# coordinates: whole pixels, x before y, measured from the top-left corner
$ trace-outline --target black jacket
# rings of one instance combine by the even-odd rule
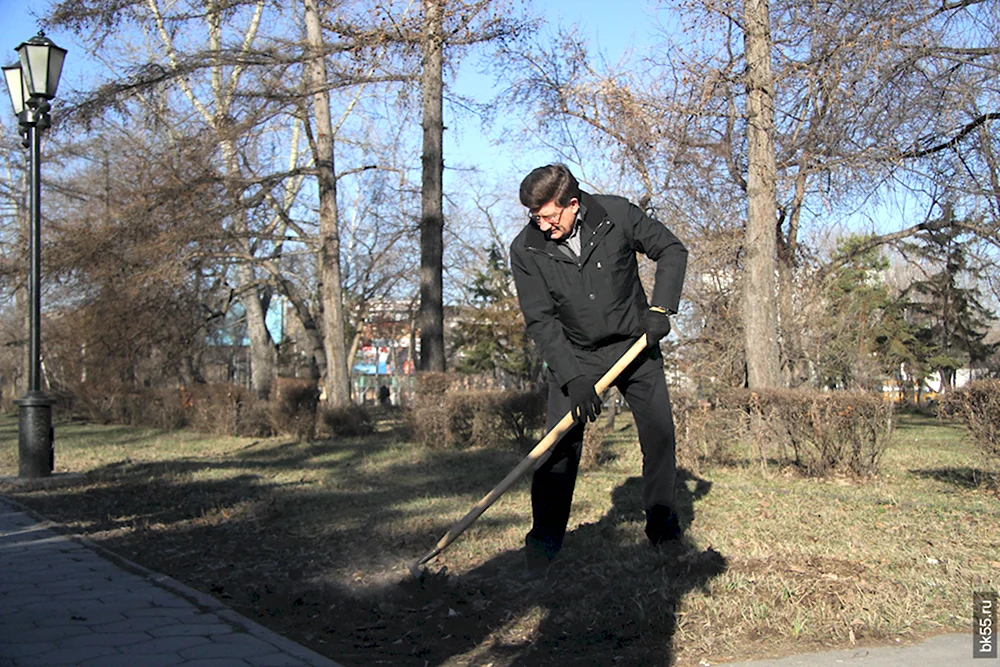
[[[622,197],[581,193],[581,203],[586,212],[582,222],[580,258],[575,262],[539,229],[531,224],[526,225],[512,243],[510,250],[511,264],[521,308],[524,314],[528,331],[561,386],[581,373],[578,357],[606,345],[641,336],[643,317],[649,306],[639,277],[636,252],[640,252],[656,262],[655,282],[651,302],[671,312],[677,311],[686,268],[687,250],[671,231]]]

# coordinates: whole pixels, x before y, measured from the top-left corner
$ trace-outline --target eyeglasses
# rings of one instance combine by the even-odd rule
[[[529,213],[528,218],[530,223],[537,226],[541,221],[551,226],[558,222],[567,207],[561,207],[557,213],[546,215],[538,215]]]

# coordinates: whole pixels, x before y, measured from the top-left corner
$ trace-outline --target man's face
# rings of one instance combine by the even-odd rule
[[[579,201],[574,197],[566,207],[561,207],[553,199],[530,213],[531,222],[537,226],[551,240],[559,240],[565,238],[572,230],[579,207]]]

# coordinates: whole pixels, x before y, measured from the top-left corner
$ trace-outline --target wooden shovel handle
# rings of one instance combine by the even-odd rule
[[[407,566],[414,577],[419,577],[419,568],[439,554],[455,540],[526,472],[534,467],[542,458],[575,423],[570,411],[552,428],[510,473],[475,505],[468,513],[453,525],[434,547],[418,560]],[[600,394],[607,389],[646,347],[647,336],[643,334],[599,380],[594,387],[596,393]]]

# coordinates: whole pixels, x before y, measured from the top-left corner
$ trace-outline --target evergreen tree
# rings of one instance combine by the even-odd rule
[[[927,267],[924,279],[912,282],[907,291],[911,294],[910,307],[918,327],[915,335],[925,348],[924,361],[929,369],[940,374],[943,389],[954,387],[955,374],[958,369],[985,361],[992,353],[995,346],[984,343],[993,315],[983,304],[978,286],[982,273],[979,267],[969,262],[967,244],[970,240],[968,233],[954,223],[952,207],[946,205],[942,218],[930,224],[918,237],[918,242],[904,245],[904,252],[911,254],[919,260],[921,265]]]
[[[914,386],[921,387],[930,372],[926,360],[928,356],[927,348],[917,335],[919,327],[912,322],[912,304],[906,296],[901,294],[886,304],[881,325],[876,338],[876,354],[880,362],[879,367],[886,376],[892,378],[904,394],[904,399],[908,400],[906,396]]]
[[[826,311],[821,343],[820,370],[824,385],[832,387],[852,388],[870,385],[879,374],[875,355],[880,324],[890,299],[887,288],[881,279],[881,274],[888,266],[888,261],[876,247],[863,250],[868,238],[853,235],[839,241],[833,261],[839,268],[833,273],[826,289],[825,300],[829,305]]]
[[[836,267],[825,290],[826,310],[822,329],[820,367],[825,386],[847,388],[873,388],[888,376],[902,383],[904,368],[908,376],[924,374],[919,362],[924,355],[923,348],[915,333],[916,327],[907,320],[908,306],[906,299],[894,294],[882,278],[889,265],[888,259],[868,236],[852,235],[840,240],[831,264]]]
[[[469,305],[464,309],[455,328],[454,344],[459,356],[455,369],[465,373],[504,373],[523,383],[536,379],[540,366],[540,361],[526,332],[523,318],[514,289],[511,270],[499,248],[494,246],[489,249],[485,267],[476,272],[469,289]]]

